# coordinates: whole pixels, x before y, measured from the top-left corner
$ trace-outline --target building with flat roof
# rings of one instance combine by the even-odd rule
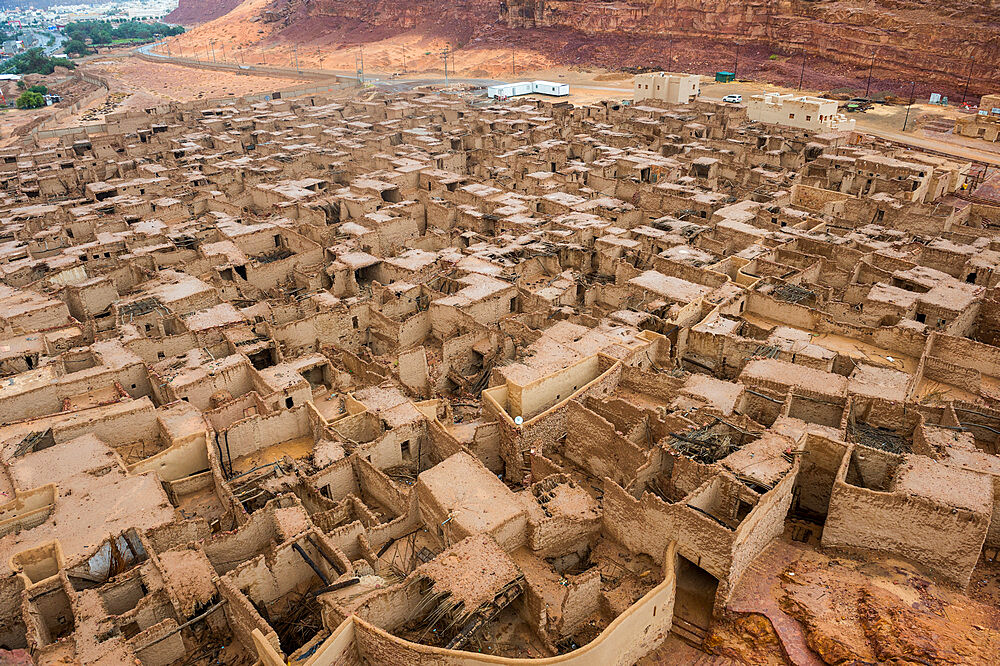
[[[764,93],[751,96],[748,102],[748,116],[751,121],[780,125],[814,131],[849,131],[854,129],[855,121],[838,112],[838,105],[836,101],[803,95],[772,93]]]
[[[633,83],[633,98],[635,102],[647,100],[657,100],[672,104],[687,104],[697,98],[700,93],[700,76],[695,74],[664,72],[660,71],[635,75]]]

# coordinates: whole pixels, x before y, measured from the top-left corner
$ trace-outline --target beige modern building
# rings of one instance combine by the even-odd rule
[[[634,77],[634,101],[638,102],[642,100],[652,99],[674,104],[686,104],[694,101],[700,93],[700,76],[695,74],[660,72],[641,74]]]
[[[843,131],[854,130],[855,121],[838,112],[838,105],[836,101],[801,95],[773,93],[763,93],[750,97],[747,108],[749,119],[753,121],[787,126],[814,131],[832,130]]]

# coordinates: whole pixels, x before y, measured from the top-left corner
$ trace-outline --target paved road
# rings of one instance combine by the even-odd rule
[[[45,55],[50,56],[61,51],[64,43],[69,40],[65,35],[58,31],[36,30],[26,30],[26,32],[34,37],[36,45],[43,48]],[[54,36],[55,40],[51,46],[48,46],[48,40],[50,36]]]
[[[931,138],[867,127],[859,126],[858,131],[869,134],[917,148],[921,148],[947,154],[958,159],[976,161],[991,165],[1000,166],[1000,154],[986,150],[981,150],[958,144]]]

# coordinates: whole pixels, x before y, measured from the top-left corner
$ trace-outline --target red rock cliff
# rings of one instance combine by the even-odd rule
[[[970,91],[986,92],[1000,88],[1000,0],[449,0],[275,0],[265,13],[264,21],[279,21],[291,28],[316,20],[368,29],[377,40],[415,28],[433,31],[461,46],[472,41],[493,46],[512,43],[546,52],[559,62],[608,66],[662,64],[654,61],[671,45],[688,54],[686,65],[704,64],[707,69],[732,62],[737,43],[750,61],[755,48],[765,60],[769,53],[811,58],[838,66],[853,77],[866,72],[874,50],[877,54],[878,69],[884,79],[906,83],[910,81],[953,91],[963,86],[973,58],[975,62]],[[696,61],[700,49],[703,63]]]

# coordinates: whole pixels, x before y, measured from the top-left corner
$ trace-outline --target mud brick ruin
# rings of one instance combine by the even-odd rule
[[[206,108],[205,103],[181,103],[109,117],[109,133],[0,150],[0,648],[26,651],[36,663],[189,665],[207,653],[224,664],[304,665],[537,663],[631,665],[673,635],[701,642],[768,547],[783,535],[822,552],[887,555],[911,562],[935,580],[964,590],[977,563],[1000,549],[1000,207],[955,197],[973,174],[969,164],[890,146],[851,131],[816,133],[749,122],[745,107],[711,102],[571,105],[534,100],[498,105],[418,91],[345,100],[304,98]]]

